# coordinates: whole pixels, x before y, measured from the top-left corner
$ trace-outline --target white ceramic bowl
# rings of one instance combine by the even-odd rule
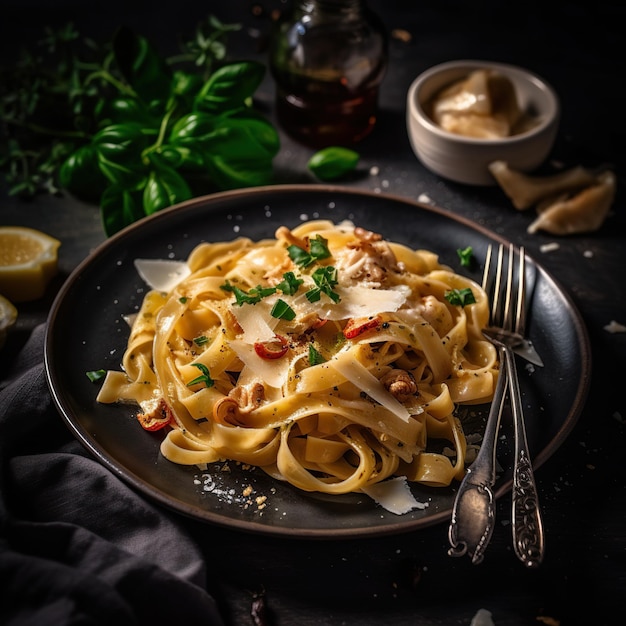
[[[457,182],[475,185],[494,185],[496,181],[489,172],[488,165],[495,160],[505,160],[511,168],[529,172],[541,165],[551,151],[558,129],[560,109],[558,98],[552,87],[536,75],[520,67],[495,62],[474,60],[460,60],[443,63],[424,71],[410,86],[407,98],[407,130],[413,150],[421,162],[429,169],[440,176]],[[537,118],[538,122],[531,130],[509,137],[494,139],[480,139],[463,136],[444,130],[429,117],[424,107],[441,89],[468,76],[471,72],[478,69],[493,69],[508,77],[515,89],[520,107]]]

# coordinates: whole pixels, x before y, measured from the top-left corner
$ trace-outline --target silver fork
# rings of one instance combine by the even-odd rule
[[[490,290],[492,246],[488,250],[483,277],[483,289],[493,292],[490,325],[483,333],[497,348],[501,366],[480,450],[461,483],[454,504],[449,534],[451,556],[461,556],[468,553],[476,565],[482,561],[493,531],[495,520],[495,497],[493,489],[496,478],[495,465],[497,436],[507,390],[509,392],[514,423],[515,449],[512,498],[513,502],[512,517],[513,542],[516,555],[529,568],[537,567],[542,561],[544,553],[544,534],[536,488],[528,448],[514,350],[523,341],[525,321],[525,293],[526,273],[524,248],[520,249],[517,277],[514,270],[514,248],[510,244],[507,263],[504,259],[504,247],[500,244],[493,282]]]

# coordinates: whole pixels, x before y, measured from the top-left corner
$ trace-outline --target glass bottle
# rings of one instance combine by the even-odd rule
[[[270,44],[269,67],[276,83],[276,111],[279,122],[286,132],[304,144],[317,148],[333,145],[349,146],[361,140],[370,133],[376,122],[379,86],[385,74],[388,59],[386,31],[381,21],[366,5],[365,0],[296,0],[291,10],[277,22]]]

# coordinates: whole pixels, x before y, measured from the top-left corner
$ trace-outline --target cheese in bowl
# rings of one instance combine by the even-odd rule
[[[407,96],[407,132],[414,152],[422,164],[437,175],[456,182],[475,185],[496,185],[489,167],[494,161],[504,161],[514,169],[527,173],[540,166],[550,154],[558,130],[560,107],[556,93],[546,81],[529,71],[516,66],[486,61],[461,60],[444,63],[426,70],[411,84]]]

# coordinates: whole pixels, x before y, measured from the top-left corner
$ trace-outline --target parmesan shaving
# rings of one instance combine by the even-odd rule
[[[137,271],[144,282],[153,289],[159,291],[168,292],[175,288],[179,283],[190,275],[191,271],[187,263],[181,261],[158,259],[135,259],[134,264]]]
[[[409,487],[405,476],[401,476],[365,487],[361,490],[388,511],[397,515],[402,515],[409,512],[414,509],[424,510],[429,504],[417,501]]]
[[[356,386],[388,410],[407,423],[410,418],[410,412],[393,395],[386,390],[378,378],[377,378],[359,362],[353,359],[349,353],[345,352],[339,354],[329,362],[334,369]]]
[[[290,363],[288,358],[284,358],[268,360],[262,358],[257,355],[253,345],[244,340],[232,340],[229,345],[246,367],[250,368],[258,378],[262,380],[270,386],[276,388],[280,388],[286,383],[289,371]]]
[[[360,317],[367,317],[386,312],[395,312],[406,302],[407,292],[399,289],[375,289],[358,286],[338,287],[336,291],[341,299],[336,305],[324,298],[313,305],[320,318],[332,320],[341,320]]]
[[[245,304],[241,306],[233,306],[232,311],[243,331],[244,335],[243,340],[247,343],[251,343],[269,341],[273,339],[275,335],[274,329],[278,321],[270,315],[270,308],[274,301],[268,298],[256,304]]]

